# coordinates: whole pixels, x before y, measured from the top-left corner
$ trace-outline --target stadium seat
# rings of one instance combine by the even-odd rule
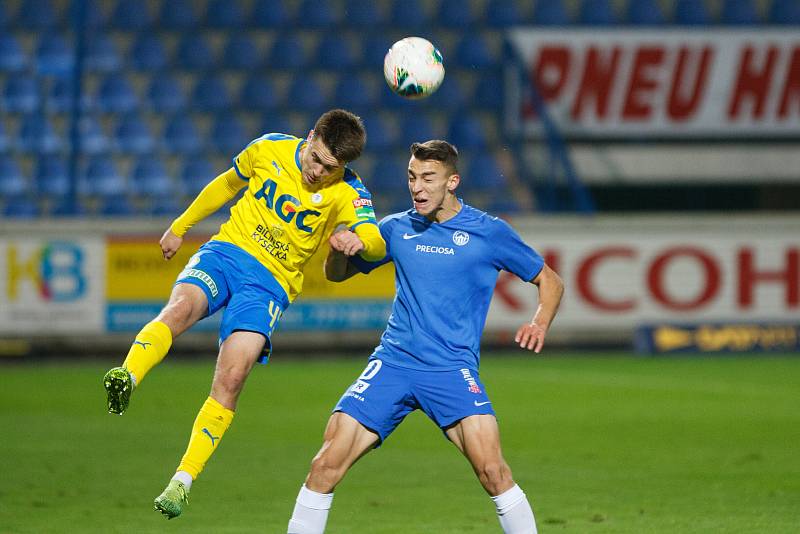
[[[489,26],[497,28],[503,28],[515,25],[521,24],[525,22],[521,13],[519,3],[513,0],[490,0],[486,7],[484,18]]]
[[[31,114],[24,117],[21,124],[18,137],[18,149],[24,152],[42,153],[49,154],[57,152],[64,148],[64,141],[52,124],[45,115]]]
[[[657,0],[630,0],[627,9],[626,22],[631,25],[654,26],[662,25],[666,23],[666,19],[662,10]]]
[[[262,57],[260,49],[255,41],[248,35],[244,33],[235,33],[230,38],[224,48],[220,67],[228,69],[236,69],[248,71],[260,67],[262,63]]]
[[[186,108],[186,98],[183,88],[173,76],[163,75],[153,76],[151,83],[147,92],[147,101],[149,106],[156,112],[169,114]]]
[[[129,112],[137,108],[138,104],[138,99],[130,82],[124,75],[118,74],[107,75],[101,84],[98,90],[95,103],[98,109],[104,112],[113,113],[124,113]]]
[[[0,34],[0,72],[15,73],[25,70],[28,64],[28,60],[22,47],[19,41],[14,35],[8,33]]]
[[[129,59],[129,63],[134,69],[147,72],[151,72],[164,69],[168,65],[168,60],[165,46],[161,39],[156,35],[150,32],[145,31],[140,34],[130,51]]]
[[[292,107],[302,109],[303,111],[316,113],[324,106],[328,104],[328,100],[324,92],[322,87],[315,78],[303,74],[299,74],[293,78],[289,87],[286,104]]]
[[[172,179],[167,172],[163,163],[160,159],[152,157],[142,157],[136,162],[130,180],[131,188],[138,196],[149,197],[174,196],[176,191],[175,185]]]
[[[445,77],[442,84],[435,93],[423,102],[432,108],[450,111],[460,110],[462,107],[470,105],[473,102],[468,102],[465,88],[469,85],[464,83],[457,77],[452,74]]]
[[[708,25],[712,23],[711,18],[705,4],[704,0],[676,0],[674,16],[675,25]]]
[[[274,112],[263,113],[262,117],[261,124],[255,137],[259,137],[264,134],[272,132],[281,133],[303,137],[313,125],[313,123],[303,126],[301,131],[295,131],[291,120],[282,113]]]
[[[351,26],[357,28],[371,28],[382,27],[386,21],[386,15],[382,9],[382,6],[375,2],[369,2],[362,0],[347,0],[344,9],[344,20]]]
[[[409,155],[389,152],[376,154],[376,162],[372,170],[371,176],[364,178],[368,180],[373,191],[384,191],[388,194],[382,196],[397,198],[406,209],[411,208],[410,203],[408,190],[407,171],[409,159]],[[393,209],[397,207],[395,204],[391,204]]]
[[[773,0],[769,12],[769,21],[771,24],[794,25],[800,25],[800,3],[796,0]]]
[[[7,112],[12,113],[30,113],[36,111],[40,105],[39,90],[37,82],[33,77],[19,75],[7,77],[2,96],[2,109]]]
[[[30,219],[38,217],[40,214],[40,209],[37,202],[26,194],[13,197],[7,197],[3,211],[3,216],[11,218],[21,218]]]
[[[173,118],[167,125],[164,131],[164,135],[163,139],[166,151],[174,151],[182,153],[193,153],[199,151],[203,146],[201,134],[193,119],[189,116],[180,114]]]
[[[538,0],[535,5],[532,17],[532,23],[536,25],[555,26],[568,26],[571,22],[570,17],[564,5],[561,0]]]
[[[493,67],[499,63],[498,59],[494,57],[493,53],[485,37],[480,34],[469,33],[463,37],[456,47],[454,60],[460,66],[473,69],[481,69]]]
[[[36,65],[38,73],[44,75],[51,75],[58,76],[70,74],[73,70],[74,62],[73,46],[69,43],[57,33],[46,33],[41,38],[36,51]]]
[[[72,110],[73,80],[69,78],[57,78],[45,85],[44,98],[44,108],[48,113],[55,114],[69,113]],[[88,94],[83,95],[82,109],[88,109],[90,104],[93,100],[92,96]]]
[[[276,92],[275,86],[271,77],[263,74],[253,75],[246,79],[242,85],[238,100],[242,105],[250,109],[259,110],[270,110],[278,107],[279,97]]]
[[[419,0],[393,0],[390,15],[391,25],[404,31],[411,29],[421,29],[428,26],[428,14],[425,8],[425,3]]]
[[[306,66],[308,62],[308,58],[304,42],[299,35],[292,33],[279,34],[272,46],[268,55],[268,66],[274,68],[298,68]]]
[[[231,158],[240,152],[249,142],[248,136],[242,123],[235,115],[228,113],[224,113],[218,116],[211,130],[210,139],[213,148],[231,157]]]
[[[512,194],[508,193],[509,194],[493,195],[490,198],[485,210],[494,215],[516,214],[522,211],[517,200]]]
[[[506,180],[502,169],[494,157],[488,153],[478,153],[471,158],[465,185],[477,189],[503,190],[506,186]]]
[[[25,0],[24,5],[18,10],[16,25],[27,30],[42,30],[49,29],[57,25],[60,18],[51,0]]]
[[[338,11],[333,7],[329,1],[311,0],[303,0],[299,9],[299,14],[297,18],[297,24],[303,27],[318,29],[328,29],[337,24],[338,24]]]
[[[477,149],[484,149],[487,145],[487,139],[483,124],[477,116],[472,114],[461,114],[455,116],[450,125],[448,132],[448,140],[454,144],[460,149],[470,150]]]
[[[578,21],[579,24],[593,26],[607,26],[617,24],[617,17],[609,0],[582,0],[580,7]]]
[[[106,26],[106,11],[105,7],[107,3],[100,0],[83,0],[82,2],[74,1],[69,4],[69,8],[67,12],[68,18],[67,23],[71,26],[79,23],[82,28],[93,29],[100,28]],[[85,6],[84,12],[80,13],[78,9],[81,4]]]
[[[178,197],[171,194],[171,195],[152,198],[152,196],[145,206],[145,212],[150,215],[159,216],[175,216],[182,212],[187,207],[184,203],[180,201]]]
[[[10,150],[13,146],[12,140],[9,136],[5,125],[5,121],[0,119],[0,153],[4,153]]]
[[[135,113],[131,113],[122,119],[118,125],[115,132],[115,142],[117,150],[125,153],[144,154],[153,151],[156,147],[155,139],[146,121],[139,115]]]
[[[92,72],[107,72],[116,71],[120,69],[122,62],[117,50],[115,42],[106,34],[95,34],[87,37],[87,44],[86,53],[84,59],[84,66],[87,71]]]
[[[0,3],[0,29],[4,30],[10,26],[11,26],[13,21],[9,12],[6,3]]]
[[[28,187],[27,181],[17,161],[13,158],[8,156],[0,157],[0,196],[9,196],[22,195],[27,193]]]
[[[208,112],[217,112],[227,110],[231,105],[231,100],[229,91],[224,79],[220,76],[210,76],[199,79],[192,93],[192,105],[193,111]]]
[[[361,65],[366,68],[376,69],[376,72],[382,72],[382,67],[385,56],[393,42],[384,32],[371,34],[366,37],[362,48]]]
[[[334,91],[336,105],[355,112],[363,112],[368,110],[376,105],[378,100],[378,94],[375,90],[374,85],[369,83],[362,76],[352,75],[340,75]]]
[[[446,28],[464,30],[473,26],[477,20],[469,2],[465,2],[462,0],[442,0],[438,8],[436,19],[440,25]]]
[[[216,60],[213,50],[205,36],[201,34],[191,33],[185,33],[178,45],[175,60],[175,66],[180,69],[203,70],[208,70],[215,66]]]
[[[162,4],[157,23],[163,27],[172,30],[181,30],[194,31],[198,25],[199,20],[195,10],[197,3],[190,0],[171,0],[162,2]]]
[[[113,159],[109,157],[101,156],[94,156],[86,165],[83,174],[79,180],[78,185],[78,193],[86,196],[115,197],[123,195],[127,193],[127,189],[125,179],[118,171]]]
[[[205,25],[212,28],[225,28],[240,29],[244,24],[244,13],[240,2],[228,0],[211,0],[208,5],[205,17]]]
[[[108,20],[109,24],[116,28],[123,30],[143,30],[152,26],[152,18],[148,8],[150,3],[144,2],[132,2],[129,0],[118,0],[117,4]]]
[[[433,139],[441,138],[442,136],[437,133],[431,120],[427,113],[417,113],[413,115],[405,115],[400,121],[399,135],[397,143],[401,148],[406,149],[414,142],[422,142]]]
[[[137,214],[137,210],[133,205],[128,197],[124,194],[117,194],[102,197],[100,200],[97,214],[102,216],[117,217],[129,217]]]
[[[64,158],[53,156],[44,158],[39,158],[36,171],[36,189],[37,193],[44,196],[57,197],[62,197],[68,194],[70,183],[69,172]]]
[[[181,184],[185,194],[194,197],[214,178],[224,169],[215,169],[213,165],[207,160],[199,157],[190,157],[185,160],[180,175]]]
[[[760,19],[752,0],[725,0],[723,3],[720,18],[721,23],[727,25],[756,25],[760,23]]]
[[[348,69],[356,64],[353,40],[338,34],[326,34],[320,39],[316,49],[316,53],[311,55],[319,66],[324,69],[338,69],[336,70]]]
[[[397,140],[397,130],[385,117],[378,115],[363,117],[368,139],[368,148],[372,151],[385,151],[395,147]]]
[[[286,6],[285,0],[272,0],[268,2],[263,1],[254,2],[253,9],[248,19],[253,27],[260,28],[284,28],[292,25],[293,19]]]
[[[477,82],[475,90],[471,102],[478,107],[492,110],[499,113],[503,105],[505,94],[502,72],[498,70],[488,70],[482,73]]]
[[[88,154],[96,154],[105,152],[110,149],[110,143],[100,124],[94,116],[86,115],[81,118],[79,123],[80,147],[81,152]]]

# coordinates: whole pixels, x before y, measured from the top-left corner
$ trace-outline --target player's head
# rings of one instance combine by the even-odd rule
[[[455,191],[460,182],[457,166],[458,160],[458,152],[455,146],[443,140],[432,140],[422,143],[413,143],[410,148],[411,156],[408,168],[408,186],[417,212],[431,219],[435,218],[437,213],[444,208],[449,208],[448,204],[458,203],[455,197]]]
[[[305,183],[310,184],[315,184],[323,181],[342,169],[347,163],[358,158],[363,150],[366,140],[366,133],[361,119],[352,113],[339,109],[334,109],[323,114],[317,121],[313,130],[309,133],[308,142],[301,155],[302,176]]]

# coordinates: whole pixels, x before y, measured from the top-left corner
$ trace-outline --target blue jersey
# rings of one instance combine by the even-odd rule
[[[414,369],[426,370],[479,369],[480,340],[499,271],[506,270],[526,281],[532,280],[543,268],[544,262],[541,256],[524,242],[506,222],[464,204],[458,214],[443,223],[433,223],[413,210],[388,216],[379,223],[380,231],[387,244],[387,257],[379,263],[367,263],[357,257],[351,260],[365,274],[382,263],[394,261],[396,274],[396,295],[387,327],[373,356],[393,365]]]

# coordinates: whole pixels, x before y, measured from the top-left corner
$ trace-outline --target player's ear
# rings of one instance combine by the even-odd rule
[[[454,174],[449,177],[447,187],[449,192],[453,193],[459,185],[460,183],[460,175],[456,174]]]
[[[311,129],[309,132],[307,139],[308,142],[311,142],[314,133],[314,129]]]

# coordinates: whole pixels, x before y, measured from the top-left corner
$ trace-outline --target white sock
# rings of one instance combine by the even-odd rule
[[[495,504],[498,518],[505,534],[537,534],[533,512],[524,492],[517,484],[511,488],[498,496],[491,497]]]
[[[304,483],[299,492],[294,509],[293,514],[289,522],[287,534],[320,534],[324,533],[329,511],[332,505],[333,493],[324,494],[309,490]]]
[[[191,476],[188,472],[184,471],[177,471],[171,480],[177,480],[183,483],[187,491],[191,488],[193,480]]]

